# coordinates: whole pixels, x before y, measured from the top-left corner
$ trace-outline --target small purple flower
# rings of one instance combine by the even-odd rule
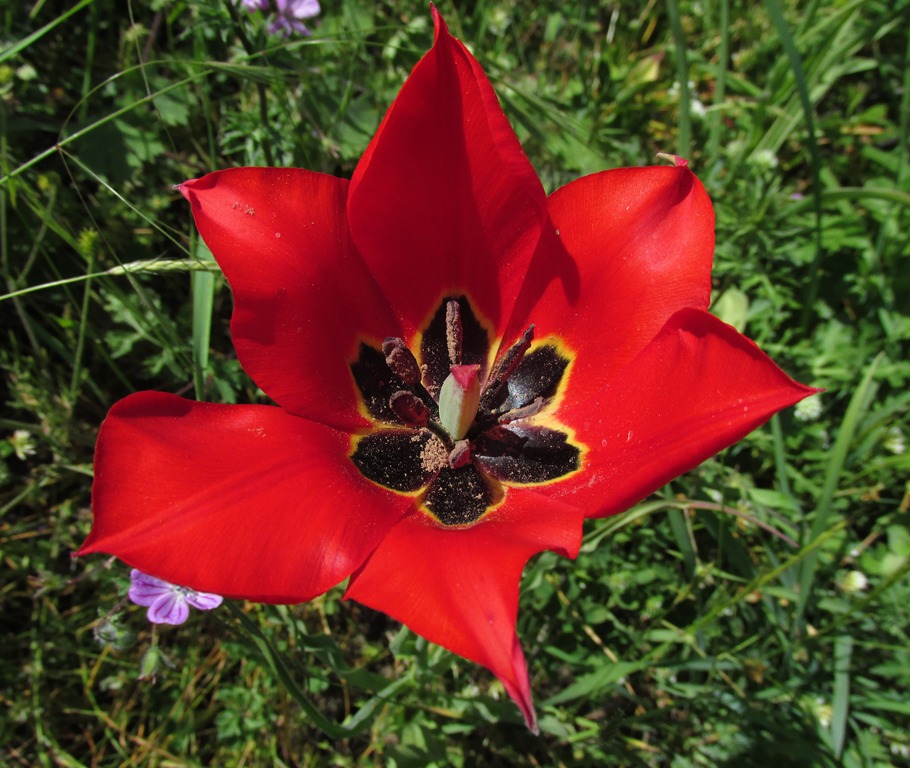
[[[189,588],[175,585],[135,569],[131,569],[131,584],[128,594],[129,600],[138,605],[148,607],[147,617],[152,623],[177,625],[185,622],[189,615],[189,606],[202,610],[210,610],[219,606],[223,600],[221,596],[209,593],[198,592]]]
[[[269,25],[269,32],[273,34],[281,34],[286,37],[295,33],[306,36],[312,33],[301,20],[316,17],[321,11],[318,0],[274,0],[274,6],[270,0],[242,0],[242,4],[250,11],[260,10],[267,12],[275,8],[276,16]]]

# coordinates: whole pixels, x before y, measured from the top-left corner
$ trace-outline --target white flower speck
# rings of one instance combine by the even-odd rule
[[[886,450],[896,455],[901,455],[905,453],[906,449],[906,444],[905,437],[898,426],[893,426],[888,429],[887,435],[883,443]]]
[[[34,455],[36,451],[35,443],[32,439],[32,435],[28,430],[22,429],[16,429],[13,433],[9,440],[18,459],[24,461],[30,456]]]
[[[794,409],[794,415],[797,420],[805,422],[814,421],[820,417],[822,410],[822,403],[819,395],[813,395],[799,402]]]

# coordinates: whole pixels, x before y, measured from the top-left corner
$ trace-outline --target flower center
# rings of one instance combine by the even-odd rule
[[[472,525],[502,501],[509,487],[554,482],[580,469],[582,449],[551,415],[572,359],[561,343],[551,339],[533,346],[533,325],[490,366],[490,337],[465,296],[445,298],[426,328],[416,337],[416,355],[401,338],[386,338],[381,350],[364,343],[350,369],[375,429],[354,438],[351,459],[366,478],[394,491],[415,495],[418,506],[445,527]],[[539,423],[546,416],[546,426]]]

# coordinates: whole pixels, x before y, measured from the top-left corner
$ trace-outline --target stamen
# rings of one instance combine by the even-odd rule
[[[421,374],[419,366],[413,354],[407,347],[403,339],[396,337],[389,337],[384,340],[382,348],[388,368],[407,385],[412,386],[420,382]]]
[[[481,408],[489,410],[495,402],[503,385],[518,366],[529,348],[533,339],[535,325],[530,324],[518,341],[509,348],[496,364],[486,386],[481,402]]]
[[[449,300],[446,306],[446,338],[448,355],[451,365],[461,365],[462,359],[463,329],[460,314],[460,306],[457,300]]]
[[[395,414],[407,425],[413,427],[425,427],[429,420],[429,410],[425,403],[416,395],[407,391],[399,390],[390,397],[389,404]]]
[[[502,414],[497,418],[499,424],[506,424],[518,420],[532,416],[538,413],[543,409],[544,401],[543,397],[538,397],[530,403],[522,407],[516,408]]]

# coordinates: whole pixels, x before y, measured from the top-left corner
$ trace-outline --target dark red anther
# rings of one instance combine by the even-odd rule
[[[462,361],[463,329],[460,313],[460,307],[458,301],[450,300],[446,306],[446,319],[445,324],[447,348],[450,364],[454,366],[461,365]]]
[[[402,421],[405,425],[413,427],[425,427],[429,420],[429,409],[420,398],[408,391],[400,390],[392,394],[389,403],[394,412]]]
[[[419,383],[421,378],[420,368],[413,354],[407,347],[401,338],[389,337],[384,340],[382,348],[387,364],[392,372],[407,385],[413,386]]]
[[[504,424],[532,416],[540,412],[544,406],[544,399],[541,397],[537,397],[530,403],[522,407],[513,409],[502,414],[497,419],[499,424]]]
[[[518,341],[516,341],[496,363],[490,376],[481,400],[481,408],[491,408],[504,384],[521,362],[530,347],[534,333],[534,325],[530,324]]]

